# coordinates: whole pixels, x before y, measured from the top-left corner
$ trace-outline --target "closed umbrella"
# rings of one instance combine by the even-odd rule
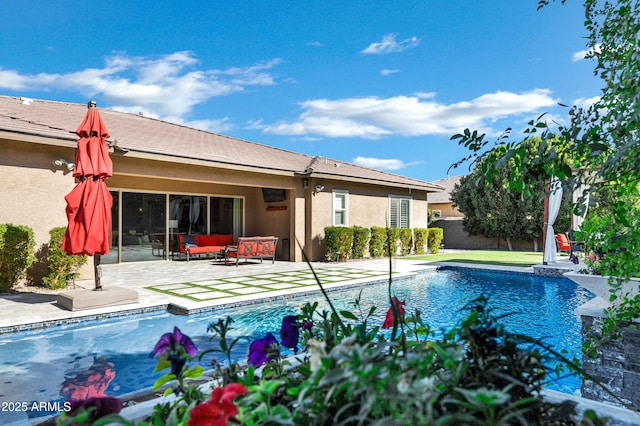
[[[95,289],[101,289],[99,267],[101,255],[108,254],[111,243],[111,211],[113,200],[104,180],[112,176],[112,164],[105,140],[109,135],[94,101],[90,101],[88,105],[88,111],[83,121],[76,131],[80,139],[78,140],[74,176],[79,182],[65,198],[67,204],[66,211],[68,219],[68,225],[62,247],[68,255],[94,255],[95,279]]]

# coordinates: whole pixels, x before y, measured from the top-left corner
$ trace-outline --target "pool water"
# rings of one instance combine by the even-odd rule
[[[157,362],[148,355],[161,335],[178,327],[193,339],[199,351],[218,347],[205,330],[211,322],[230,316],[234,319],[232,336],[249,336],[252,340],[270,332],[278,335],[283,315],[297,314],[304,303],[318,301],[322,307],[327,305],[319,295],[213,311],[191,316],[177,316],[164,312],[113,318],[26,332],[0,335],[0,402],[62,402],[68,399],[82,399],[93,396],[120,396],[150,388],[161,373],[152,373]],[[419,308],[425,321],[435,330],[448,329],[466,316],[468,312],[462,309],[466,303],[482,294],[487,295],[495,314],[510,313],[501,323],[510,331],[542,339],[557,350],[568,350],[568,358],[581,357],[581,324],[574,312],[575,308],[592,298],[592,294],[564,278],[534,276],[529,274],[507,273],[473,269],[445,269],[421,272],[414,278],[397,280],[393,285],[393,294],[406,302],[407,313]],[[362,312],[367,312],[371,305],[379,306],[370,324],[382,324],[388,306],[387,283],[362,286],[361,300]],[[361,290],[349,289],[329,293],[337,309],[354,309],[354,301]],[[573,394],[580,386],[579,378],[567,377],[558,382],[549,383],[549,388]],[[246,359],[249,344],[241,341],[233,351],[237,359]],[[49,414],[40,410],[27,413],[32,417]],[[214,354],[200,363],[206,367]],[[0,412],[0,420],[9,413]]]

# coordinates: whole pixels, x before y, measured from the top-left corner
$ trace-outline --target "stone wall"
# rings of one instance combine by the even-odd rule
[[[583,354],[583,367],[587,373],[605,385],[617,396],[636,409],[640,409],[640,331],[637,327],[633,330],[629,329],[624,331],[621,340],[608,342],[596,350],[597,354],[595,358]],[[594,400],[609,402],[617,405],[621,403],[592,381],[583,380],[581,391],[583,397]],[[582,315],[582,329],[583,339],[589,340],[589,336],[600,337],[603,323],[603,318],[597,317]]]

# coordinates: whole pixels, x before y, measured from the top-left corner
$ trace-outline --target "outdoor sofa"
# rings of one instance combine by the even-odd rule
[[[275,255],[278,238],[276,237],[270,236],[268,237],[239,237],[236,245],[228,246],[225,251],[225,264],[227,264],[231,258],[235,259],[236,266],[238,266],[240,259],[259,259],[262,264],[263,259],[271,259],[273,264],[275,260]]]
[[[209,254],[213,254],[216,261],[220,255],[220,259],[225,258],[224,253],[227,247],[228,246],[233,244],[233,234],[210,234],[208,235],[179,235],[179,249],[181,254],[185,254],[188,262],[191,256],[196,255]]]

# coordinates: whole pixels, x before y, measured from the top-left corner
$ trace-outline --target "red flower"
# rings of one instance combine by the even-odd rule
[[[400,315],[399,321],[404,321],[405,308],[404,310],[405,301],[399,301],[395,296],[391,298],[391,302],[396,308]],[[387,312],[385,320],[381,328],[392,328],[394,323],[393,307],[390,307]]]
[[[245,394],[249,391],[245,386],[235,383],[227,385],[223,388],[218,387],[213,391],[209,400],[196,406],[191,410],[189,415],[188,426],[226,426],[229,418],[235,416],[238,412],[237,407],[233,404],[233,400],[237,397]]]

